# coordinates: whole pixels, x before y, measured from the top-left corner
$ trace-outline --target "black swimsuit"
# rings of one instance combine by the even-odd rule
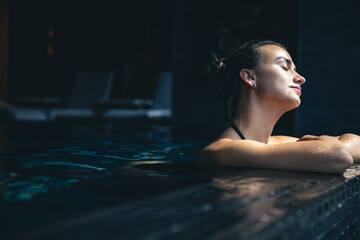
[[[233,125],[235,124],[230,124],[230,128],[231,126],[239,136],[241,139],[245,140],[245,138],[241,133],[238,128]]]

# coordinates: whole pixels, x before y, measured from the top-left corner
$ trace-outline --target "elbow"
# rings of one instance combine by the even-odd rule
[[[334,152],[334,161],[333,168],[334,166],[333,172],[340,173],[341,173],[351,166],[354,162],[352,155],[351,155],[347,149],[344,144],[339,144],[341,145],[337,147]]]
[[[355,163],[354,162],[354,161],[352,156],[347,149],[345,149],[346,153],[344,155],[341,160],[342,167],[342,171],[346,170],[348,168]]]

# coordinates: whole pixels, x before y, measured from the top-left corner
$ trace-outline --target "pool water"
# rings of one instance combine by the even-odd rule
[[[0,210],[1,232],[10,235],[20,229],[27,229],[44,225],[84,213],[145,198],[191,184],[202,181],[203,178],[194,164],[197,153],[207,141],[191,138],[173,137],[170,126],[164,125],[148,125],[144,127],[122,127],[106,124],[91,125],[78,124],[74,125],[66,124],[23,124],[9,125],[1,124],[0,129]]]

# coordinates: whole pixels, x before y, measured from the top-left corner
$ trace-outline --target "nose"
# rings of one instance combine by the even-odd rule
[[[302,85],[306,82],[306,79],[302,76],[300,74],[296,73],[296,75],[294,77],[293,81],[301,86]]]

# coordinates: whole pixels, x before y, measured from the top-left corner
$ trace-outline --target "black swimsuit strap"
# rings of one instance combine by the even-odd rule
[[[230,124],[230,125],[235,131],[239,136],[241,139],[245,140],[245,138],[241,133],[237,127],[236,128],[234,124]]]

